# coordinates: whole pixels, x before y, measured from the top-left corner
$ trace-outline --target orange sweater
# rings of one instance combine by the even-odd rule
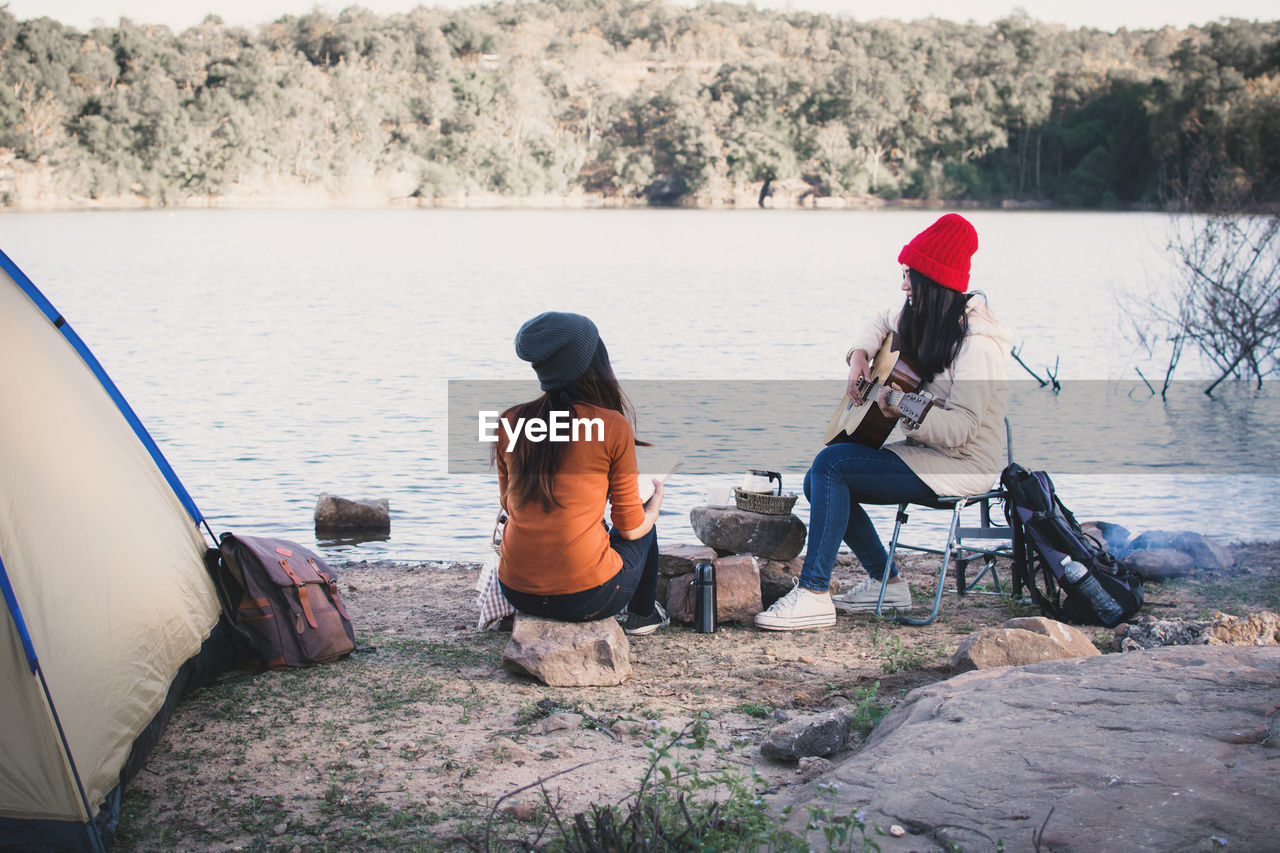
[[[585,440],[570,442],[555,484],[555,497],[561,505],[546,512],[539,501],[522,505],[510,505],[506,495],[510,484],[509,461],[504,432],[498,446],[497,463],[501,504],[508,514],[503,536],[499,578],[514,590],[541,595],[569,594],[593,588],[612,578],[621,568],[621,557],[610,548],[608,532],[602,523],[607,499],[612,504],[612,524],[621,531],[641,527],[645,517],[638,490],[638,471],[633,432],[627,419],[621,413],[577,402],[574,416],[581,418],[599,418],[604,422],[603,441]]]

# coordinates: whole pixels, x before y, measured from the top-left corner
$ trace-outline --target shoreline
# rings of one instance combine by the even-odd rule
[[[815,211],[930,210],[1027,211],[1113,213],[1139,213],[1162,212],[1160,208],[1146,204],[1100,208],[1074,207],[1039,201],[1011,199],[980,201],[965,199],[888,199],[875,196],[843,196],[807,197],[796,188],[777,192],[762,205],[757,202],[760,184],[713,196],[692,196],[674,204],[652,204],[646,199],[580,193],[507,196],[490,193],[464,193],[431,199],[377,192],[289,191],[189,197],[177,200],[153,199],[140,196],[121,196],[99,199],[52,197],[44,196],[0,204],[0,213],[74,212],[144,210],[395,210],[636,210],[811,210]]]
[[[117,850],[307,849],[482,850],[491,833],[503,850],[546,829],[550,802],[561,819],[598,805],[624,803],[652,762],[654,740],[703,720],[709,742],[679,754],[706,774],[730,774],[754,791],[758,808],[775,811],[818,773],[856,755],[876,722],[913,690],[950,678],[949,658],[971,632],[1035,612],[994,596],[945,594],[939,620],[926,627],[905,627],[841,613],[834,629],[779,634],[730,623],[711,635],[678,625],[630,641],[633,676],[618,687],[554,688],[505,671],[501,656],[510,634],[476,629],[475,562],[333,561],[361,645],[377,649],[325,666],[260,674],[233,673],[183,699],[147,766],[126,792]],[[1148,586],[1146,613],[1164,618],[1275,610],[1280,599],[1280,542],[1233,545],[1233,568]],[[808,766],[761,757],[760,742],[779,723],[839,708],[854,715],[858,736],[850,748]],[[934,557],[911,555],[901,565],[921,605],[929,594]],[[1110,651],[1111,629],[1082,628],[1100,648]],[[847,562],[837,565],[836,582],[849,585],[856,574]]]

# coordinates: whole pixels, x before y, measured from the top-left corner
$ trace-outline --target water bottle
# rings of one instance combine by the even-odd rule
[[[702,633],[710,633],[716,631],[717,613],[716,575],[714,564],[707,562],[696,563],[694,580],[695,592],[694,617],[696,631]]]
[[[1066,556],[1061,563],[1065,579],[1071,583],[1077,591],[1087,599],[1105,626],[1111,627],[1119,623],[1124,615],[1121,607],[1102,587],[1097,579],[1090,573],[1085,565]]]

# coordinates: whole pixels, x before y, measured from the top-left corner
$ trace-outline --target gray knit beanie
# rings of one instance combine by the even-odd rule
[[[588,318],[580,314],[548,311],[533,318],[522,325],[515,337],[515,349],[519,358],[532,363],[543,391],[553,391],[565,388],[584,373],[592,361],[600,340],[596,325]]]

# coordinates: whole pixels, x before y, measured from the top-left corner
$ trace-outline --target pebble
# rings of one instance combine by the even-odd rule
[[[284,834],[287,830],[287,823],[279,823],[272,827],[272,833],[276,836],[280,836]]]
[[[583,718],[580,714],[566,713],[553,714],[544,718],[533,725],[529,730],[530,734],[547,734],[555,732],[576,729],[581,725]]]
[[[392,747],[389,742],[383,741],[376,744],[375,748],[381,750],[388,750]]]
[[[899,838],[905,836],[906,831],[901,825],[893,824],[889,829],[889,833],[892,837]]]
[[[532,819],[536,813],[536,807],[532,804],[521,802],[515,802],[503,809],[504,812],[517,820],[524,821],[528,821]]]
[[[781,722],[787,722],[792,716],[784,709],[779,708],[774,711],[772,715],[775,719]]]

